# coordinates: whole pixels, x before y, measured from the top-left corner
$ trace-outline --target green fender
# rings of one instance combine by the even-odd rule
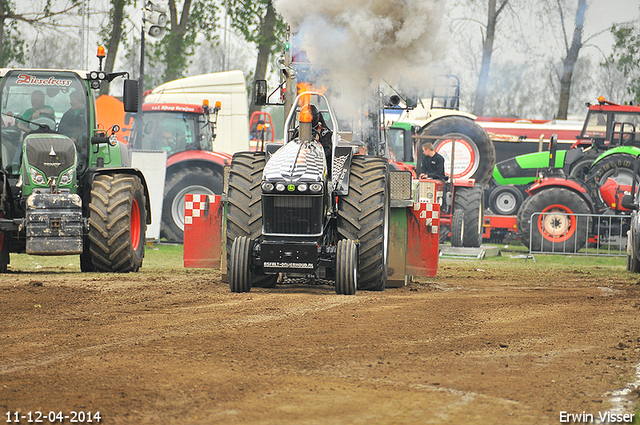
[[[599,156],[597,158],[594,162],[591,167],[592,167],[600,161],[607,157],[611,155],[618,154],[625,154],[630,155],[635,157],[640,155],[640,148],[633,146],[618,146],[620,147],[613,148],[608,150]]]
[[[501,162],[494,166],[493,177],[499,185],[510,185],[508,184],[520,185],[532,183],[535,180],[538,170],[543,170],[549,168],[549,163],[550,155],[549,151],[542,151],[518,156]],[[558,168],[563,168],[567,150],[558,150],[556,153],[556,159],[555,166]]]

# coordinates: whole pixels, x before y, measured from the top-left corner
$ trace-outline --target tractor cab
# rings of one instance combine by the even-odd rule
[[[213,147],[214,134],[213,123],[210,124],[208,105],[197,105],[170,103],[144,103],[142,107],[142,117],[135,120],[130,143],[134,150],[161,150],[166,151],[169,157],[178,153],[191,150],[212,151]]]
[[[574,146],[586,147],[593,146],[600,151],[606,150],[618,146],[640,146],[640,106],[618,105],[607,101],[601,96],[597,105],[590,105],[586,119],[578,141]]]

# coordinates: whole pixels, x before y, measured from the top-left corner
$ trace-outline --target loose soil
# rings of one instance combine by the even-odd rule
[[[44,268],[34,271],[14,270],[0,277],[0,420],[33,412],[99,411],[104,424],[559,424],[561,412],[593,414],[596,420],[599,412],[634,413],[637,406],[636,384],[640,359],[640,286],[637,278],[620,268],[556,268],[515,259],[506,267],[495,261],[442,261],[438,277],[379,292],[359,292],[354,296],[337,296],[330,285],[291,280],[273,289],[254,289],[248,294],[232,294],[217,271],[143,269],[138,274],[84,274],[75,268]]]

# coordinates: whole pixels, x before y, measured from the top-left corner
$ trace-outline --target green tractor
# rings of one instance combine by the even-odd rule
[[[96,119],[95,92],[102,83],[128,74],[124,72],[106,74],[102,71],[86,71],[19,69],[0,69],[0,89],[2,125],[0,131],[0,272],[6,272],[11,252],[35,255],[80,255],[81,270],[87,272],[135,272],[140,268],[144,257],[146,227],[151,221],[148,189],[141,171],[129,167],[129,154],[126,145],[118,141],[115,134],[120,128],[100,129]],[[123,98],[126,112],[138,111],[138,84],[136,80],[125,79]]]
[[[569,150],[559,150],[555,153],[553,162],[550,164],[550,152],[545,151],[517,156],[497,163],[493,171],[493,177],[498,186],[492,189],[491,196],[495,199],[502,199],[504,204],[512,206],[507,211],[497,207],[495,213],[507,215],[516,214],[526,197],[519,196],[517,188],[532,184],[538,177],[544,177],[547,170],[553,169],[569,177],[585,181],[592,179],[600,186],[610,178],[622,185],[630,186],[633,181],[633,166],[635,157],[640,153],[640,106],[618,105],[600,98],[598,104],[590,105],[582,130],[575,144]]]

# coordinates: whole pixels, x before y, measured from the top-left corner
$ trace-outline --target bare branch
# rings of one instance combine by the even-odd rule
[[[560,0],[557,0],[557,4],[559,9],[561,25],[563,35],[563,39],[565,44],[565,48],[568,53],[569,50],[568,38],[567,36],[565,23],[564,18],[564,14],[562,6]]]

